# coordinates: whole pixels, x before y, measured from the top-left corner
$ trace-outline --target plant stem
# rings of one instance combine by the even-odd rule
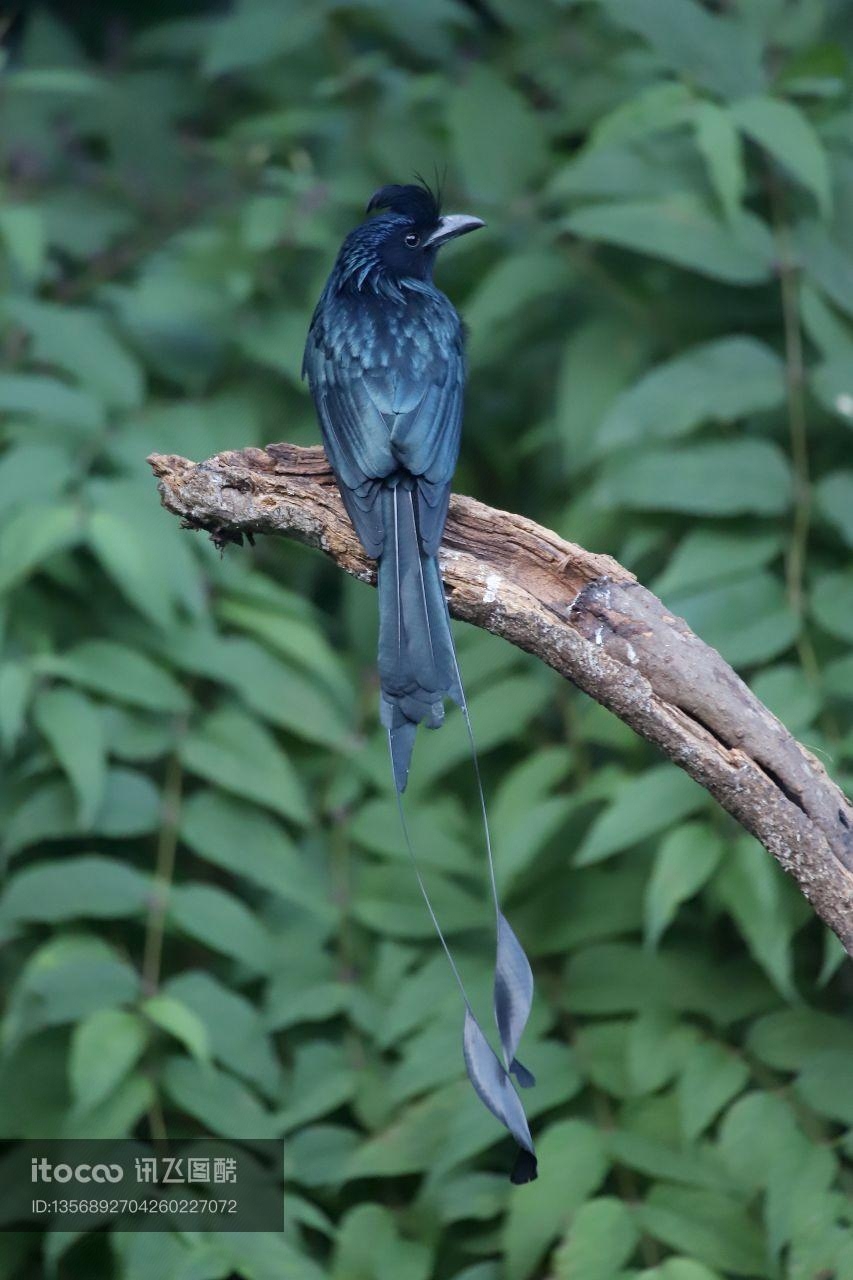
[[[163,815],[158,837],[154,885],[146,926],[142,978],[143,988],[148,995],[154,994],[159,986],[166,915],[174,871],[177,848],[183,774],[179,758],[176,752],[170,757],[166,770],[163,792]]]
[[[155,1097],[148,1111],[148,1120],[151,1136],[154,1141],[164,1143],[168,1141],[168,1132],[164,1114],[159,1097]]]
[[[799,270],[793,259],[788,228],[779,214],[775,192],[771,184],[771,197],[774,213],[775,232],[779,251],[779,275],[784,337],[788,419],[791,459],[794,472],[794,506],[790,545],[787,560],[787,579],[789,602],[798,619],[803,613],[803,589],[811,519],[811,493],[805,401],[805,373],[799,301]]]

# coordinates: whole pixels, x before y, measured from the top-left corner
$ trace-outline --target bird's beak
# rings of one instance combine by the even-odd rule
[[[486,225],[482,219],[473,216],[461,214],[449,214],[440,218],[438,225],[425,241],[423,246],[436,248],[452,239],[480,228]]]

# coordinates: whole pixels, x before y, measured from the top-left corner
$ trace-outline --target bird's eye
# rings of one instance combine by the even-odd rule
[[[414,248],[418,246],[420,242],[420,237],[417,233],[411,232],[405,236],[405,244],[410,248]]]

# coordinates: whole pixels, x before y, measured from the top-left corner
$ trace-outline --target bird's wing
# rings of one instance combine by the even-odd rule
[[[419,504],[419,530],[423,549],[428,554],[437,554],[445,523],[452,479],[459,451],[462,413],[464,370],[461,352],[453,351],[450,357],[434,362],[415,387],[404,381],[402,389],[397,387],[397,409],[391,434],[391,446],[400,463],[417,478],[419,494],[422,500]]]
[[[338,480],[345,505],[368,555],[380,555],[384,539],[381,506],[376,500],[380,481],[402,467],[417,479],[419,494],[419,529],[423,550],[434,555],[440,544],[459,447],[464,376],[461,346],[454,343],[449,353],[437,349],[413,368],[407,359],[380,367],[367,367],[359,361],[326,351],[323,344],[309,336],[304,365],[320,420],[327,455]]]
[[[375,557],[381,553],[384,539],[381,506],[376,500],[381,480],[399,466],[391,449],[389,427],[368,390],[363,369],[356,361],[332,358],[321,345],[309,339],[304,366],[320,421],[326,453],[338,481],[343,500],[358,535],[368,555]]]

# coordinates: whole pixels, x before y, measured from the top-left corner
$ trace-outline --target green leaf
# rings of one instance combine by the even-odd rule
[[[56,1134],[61,1131],[70,1102],[67,1075],[67,1035],[62,1029],[45,1031],[8,1049],[0,1059],[0,1132],[6,1137],[28,1138],[41,1136],[46,1131]]]
[[[657,952],[627,943],[608,942],[588,945],[571,956],[563,1001],[570,1010],[581,1015],[611,1015],[624,1012],[658,1013],[666,1009],[698,1012],[723,1025],[766,1009],[778,999],[765,979],[742,957],[716,966],[711,974],[702,954],[686,947],[669,947]],[[637,1082],[627,1076],[627,1069],[633,1065],[624,1027],[596,1028],[617,1039],[620,1057],[618,1078],[632,1087]],[[604,1039],[605,1056],[609,1056],[614,1044]],[[625,1092],[622,1086],[615,1092]]]
[[[41,862],[28,866],[11,877],[0,900],[0,912],[4,921],[58,923],[80,918],[116,918],[141,914],[149,903],[152,890],[150,878],[126,863],[101,855],[67,855],[58,860]]]
[[[138,1015],[121,1010],[104,1008],[93,1012],[75,1027],[72,1036],[69,1063],[69,1076],[72,1094],[78,1109],[87,1110],[99,1105],[135,1066],[146,1046],[148,1037],[145,1025]]]
[[[343,1046],[317,1040],[297,1048],[292,1074],[289,1081],[287,1105],[277,1114],[276,1123],[282,1133],[292,1132],[310,1121],[333,1112],[351,1101],[357,1090],[359,1081],[354,1068],[348,1060]]]
[[[15,204],[7,203],[0,210],[0,234],[13,267],[28,284],[36,284],[43,274],[46,248],[45,221],[42,209],[29,204],[19,203]],[[10,78],[6,76],[7,90],[10,85]]]
[[[213,949],[238,959],[253,970],[266,971],[271,967],[273,953],[272,938],[259,918],[240,900],[215,886],[206,884],[183,884],[172,888],[169,900],[169,918],[182,931]]]
[[[493,1218],[505,1208],[509,1199],[506,1190],[506,1181],[499,1175],[487,1173],[463,1171],[425,1192],[424,1198],[431,1211],[436,1211],[443,1225],[465,1220],[485,1221]]]
[[[575,806],[574,798],[566,796],[554,796],[533,805],[511,825],[498,826],[494,849],[496,875],[501,892],[512,892],[516,881],[526,872],[541,853],[565,826]]]
[[[733,336],[694,347],[650,371],[633,386],[618,397],[605,417],[600,430],[600,443],[605,447],[683,435],[706,422],[725,423],[750,414],[778,407],[785,399],[784,367],[778,356],[764,344],[749,336]]]
[[[90,515],[87,525],[87,538],[90,548],[106,573],[129,601],[144,617],[165,630],[172,624],[174,616],[170,600],[156,590],[156,551],[137,531],[133,524],[109,511],[97,510]]]
[[[570,1217],[599,1186],[607,1174],[608,1162],[603,1142],[597,1129],[581,1120],[567,1120],[551,1125],[537,1142],[539,1179],[511,1198],[504,1228],[503,1247],[507,1280],[523,1280],[534,1272],[547,1248],[565,1228]]]
[[[712,1191],[660,1184],[653,1187],[645,1203],[637,1208],[638,1221],[643,1230],[672,1249],[684,1251],[700,1262],[733,1274],[751,1277],[774,1277],[775,1269],[768,1261],[763,1234],[749,1216],[742,1202]]]
[[[69,449],[59,442],[49,443],[30,442],[25,440],[6,449],[0,459],[0,485],[10,506],[43,503],[46,498],[53,499],[63,492],[76,476],[76,462]]]
[[[42,363],[55,365],[79,379],[111,408],[128,409],[137,407],[143,400],[144,385],[139,365],[112,333],[104,316],[96,310],[49,303],[28,298],[9,298],[3,308],[5,315],[28,333],[30,340],[30,356]]]
[[[853,315],[853,257],[831,237],[825,223],[804,219],[794,226],[794,246],[804,269],[806,279],[817,285],[832,302],[847,315]],[[849,363],[848,363],[845,393],[850,393]],[[845,369],[838,365],[838,372],[843,378]],[[849,421],[850,411],[844,413]]]
[[[351,681],[342,656],[334,650],[317,622],[309,614],[307,620],[301,616],[290,616],[288,611],[303,606],[305,602],[296,597],[288,601],[282,592],[265,594],[260,589],[254,597],[248,588],[246,601],[237,593],[217,599],[217,615],[223,622],[257,638],[272,651],[312,673],[348,707],[352,699]]]
[[[146,835],[158,826],[160,818],[160,799],[156,788],[147,776],[126,769],[116,768],[107,772],[102,803],[86,834],[113,837]],[[81,835],[73,793],[65,781],[38,785],[32,789],[7,824],[4,837],[4,848],[9,855],[39,840]]]
[[[104,941],[83,935],[58,936],[40,947],[25,964],[12,991],[3,1028],[4,1042],[9,1045],[42,1028],[79,1021],[95,1010],[133,1002],[139,993],[139,974]]]
[[[800,666],[785,664],[769,668],[761,672],[751,683],[752,690],[784,724],[792,733],[798,734],[811,725],[821,709],[820,694]]]
[[[178,682],[164,669],[133,649],[110,640],[95,639],[82,642],[64,653],[40,659],[39,666],[43,671],[64,677],[71,682],[119,701],[157,711],[181,713],[189,709],[190,701]]]
[[[848,570],[822,574],[813,587],[810,605],[812,615],[820,625],[830,634],[848,642],[853,641],[853,571]]]
[[[293,902],[317,911],[324,908],[326,891],[317,869],[303,858],[282,826],[266,812],[213,789],[199,789],[183,804],[180,822],[180,838],[203,858]]]
[[[417,939],[433,937],[433,926],[412,877],[410,867],[404,864],[399,866],[366,867],[361,871],[351,913],[365,926],[389,937]],[[430,898],[444,930],[448,934],[463,932],[483,922],[483,909],[480,899],[448,877],[431,870],[428,877]]]
[[[410,1280],[428,1280],[432,1273],[432,1250],[424,1243],[406,1239],[400,1235],[392,1211],[380,1205],[366,1203],[349,1210],[341,1222],[329,1280],[353,1280],[357,1277],[369,1277],[373,1280],[397,1280],[400,1276]]]
[[[803,327],[806,333],[825,359],[830,360],[835,357],[849,360],[853,354],[853,327],[838,314],[817,289],[806,281],[800,287],[800,311]]]
[[[308,823],[310,815],[302,784],[295,770],[272,735],[250,716],[234,708],[225,708],[211,714],[184,739],[181,748],[181,759],[189,771],[243,798],[265,806],[298,823]]]
[[[771,278],[775,256],[774,242],[767,226],[752,214],[741,212],[733,219],[723,221],[717,218],[693,195],[676,194],[659,201],[629,201],[588,205],[570,215],[565,222],[566,229],[584,238],[611,244],[643,254],[714,279],[737,285],[759,284]]]
[[[656,946],[665,930],[675,917],[679,906],[695,895],[717,867],[723,852],[723,844],[711,827],[704,823],[692,822],[678,827],[668,834],[659,846],[645,896],[645,935],[652,945]]]
[[[694,0],[639,0],[627,6],[619,0],[604,0],[608,17],[615,24],[631,31],[648,43],[669,68],[687,80],[726,98],[737,98],[746,93],[755,92],[763,86],[762,48],[756,34],[733,17],[711,13]]]
[[[237,690],[248,707],[257,714],[306,740],[339,750],[350,743],[352,735],[351,729],[335,703],[324,688],[300,670],[296,670],[277,659],[264,647],[248,639],[228,638],[217,645],[219,661],[213,663],[210,672]],[[306,643],[313,644],[313,637],[309,634]]]
[[[640,860],[628,859],[589,869],[572,869],[570,884],[575,909],[570,913],[561,911],[550,882],[527,888],[523,900],[514,908],[513,923],[524,930],[531,953],[536,956],[563,952],[584,943],[612,937],[642,928],[642,900],[647,870]]]
[[[575,1214],[565,1242],[556,1252],[554,1260],[554,1274],[557,1280],[613,1280],[621,1267],[629,1260],[639,1240],[639,1233],[630,1209],[621,1201],[607,1196],[587,1202]]]
[[[265,1009],[265,1021],[270,1030],[284,1030],[301,1024],[323,1022],[349,1010],[353,1002],[353,990],[345,983],[333,981],[314,984],[295,990],[287,980],[279,976],[270,986]]]
[[[424,866],[457,873],[473,866],[465,817],[452,796],[441,797],[428,792],[421,805],[407,805],[406,818],[415,847]],[[400,821],[396,798],[372,798],[355,810],[348,825],[349,835],[361,848],[381,856],[398,860],[409,858],[401,838]]]
[[[822,477],[815,487],[815,499],[818,510],[822,517],[833,525],[849,547],[853,548],[853,471],[849,470],[844,471],[838,470]]]
[[[619,393],[639,369],[646,350],[644,335],[637,332],[636,326],[608,318],[595,317],[573,330],[564,349],[557,390],[556,422],[564,447],[567,465],[574,470],[583,466],[596,451],[609,445],[601,433],[612,411],[613,402],[621,399]]]
[[[465,308],[466,322],[470,330],[468,350],[472,366],[494,364],[512,343],[513,338],[533,307],[545,305],[552,296],[564,293],[572,281],[566,258],[554,249],[534,247],[503,258],[484,274],[473,294],[467,298]]]
[[[819,136],[803,113],[792,103],[764,96],[757,96],[738,101],[731,108],[733,118],[746,135],[761,146],[797,180],[813,194],[824,217],[829,217],[832,201],[831,180],[827,155]]]
[[[670,1081],[681,1068],[686,1054],[696,1038],[693,1029],[676,1021],[667,1009],[651,1007],[640,1012],[629,1028],[627,1047],[627,1061],[628,1075],[638,1094],[649,1093],[661,1088]]]
[[[803,1007],[777,1011],[761,1018],[750,1027],[746,1042],[749,1052],[774,1069],[793,1072],[799,1070],[813,1054],[829,1050],[842,1050],[853,1056],[853,1029],[845,1019],[813,1009]]]
[[[768,572],[754,574],[690,595],[669,595],[668,604],[673,610],[684,617],[693,630],[707,643],[720,651],[726,660],[737,667],[772,660],[789,649],[797,637],[799,625],[779,580]]]
[[[70,1111],[63,1125],[63,1136],[72,1139],[106,1139],[129,1138],[145,1114],[150,1112],[155,1103],[156,1094],[150,1077],[140,1071],[135,1071],[120,1082],[113,1092],[91,1109]]]
[[[687,588],[695,589],[742,576],[749,570],[760,568],[771,562],[782,549],[782,540],[778,532],[759,533],[754,529],[748,533],[740,534],[712,527],[700,527],[687,533],[673,553],[662,575],[654,580],[651,589],[667,601],[678,592],[684,593]]]
[[[221,1250],[225,1251],[230,1264],[225,1273],[217,1260],[217,1279],[226,1275],[238,1274],[246,1280],[327,1280],[328,1273],[315,1264],[303,1251],[296,1248],[279,1234],[268,1233],[218,1233],[218,1242]],[[185,1280],[185,1272],[176,1279]]]
[[[659,1267],[643,1273],[642,1280],[721,1280],[719,1273],[711,1270],[702,1264],[692,1259],[684,1257],[670,1257]]]
[[[254,67],[314,45],[321,33],[321,13],[308,6],[295,6],[286,23],[282,23],[280,12],[276,7],[249,3],[244,0],[230,12],[218,16],[210,25],[202,66],[204,74],[211,77]]]
[[[639,1132],[627,1130],[615,1130],[608,1135],[608,1148],[614,1161],[649,1177],[687,1185],[717,1190],[730,1188],[730,1180],[713,1154],[695,1146],[682,1147]],[[655,1106],[669,1106],[669,1100],[656,1099],[648,1103],[649,1117],[645,1122],[646,1126],[661,1126],[661,1119],[651,1110]],[[637,1110],[638,1123],[643,1123],[644,1112]]]
[[[566,164],[559,167],[549,185],[549,193],[562,201],[580,199],[646,201],[669,198],[675,190],[684,191],[705,185],[703,169],[694,149],[683,130],[662,135],[641,137],[630,143],[584,148]]]
[[[848,1051],[840,1049],[826,1049],[815,1053],[806,1060],[798,1076],[795,1088],[798,1096],[819,1114],[848,1125],[853,1125],[853,1061]]]
[[[823,687],[832,697],[848,702],[853,696],[853,654],[847,654],[828,663],[823,673]]]
[[[741,140],[730,112],[709,101],[695,103],[692,113],[697,145],[704,158],[710,179],[726,217],[734,221],[740,213],[746,187],[746,170]]]
[[[110,754],[120,759],[134,763],[149,762],[159,759],[173,751],[178,737],[178,726],[170,719],[113,705],[102,707],[102,719],[107,747]]]
[[[715,889],[739,928],[753,955],[782,995],[788,999],[796,999],[792,970],[791,938],[799,922],[792,916],[783,873],[758,842],[749,836],[742,836],[734,842],[722,867],[715,878]]]
[[[461,87],[451,90],[447,109],[451,143],[459,170],[472,194],[498,203],[524,190],[540,173],[545,160],[544,133],[540,119],[520,93],[488,66],[474,63]],[[499,119],[500,129],[493,127]]]
[[[80,511],[72,505],[54,506],[36,504],[22,507],[8,519],[0,530],[0,592],[7,591],[28,577],[53,555],[77,544],[83,532]]]
[[[634,845],[706,805],[706,796],[701,787],[673,764],[657,765],[629,781],[621,788],[612,804],[596,819],[582,842],[575,858],[575,865],[582,866],[598,862]]]
[[[176,1107],[200,1121],[209,1132],[226,1137],[239,1133],[242,1139],[274,1137],[272,1118],[251,1091],[232,1077],[209,1064],[200,1064],[188,1058],[175,1056],[167,1060],[162,1076],[163,1089]]]
[[[78,68],[57,66],[16,70],[8,79],[8,91],[23,93],[54,94],[87,96],[102,93],[106,86],[105,81]]]
[[[100,431],[104,424],[103,406],[90,393],[71,386],[57,379],[41,376],[5,373],[0,375],[0,411],[23,416],[32,416],[58,427],[65,426],[89,433]]]
[[[689,1050],[678,1083],[677,1094],[683,1132],[689,1142],[694,1142],[726,1105],[746,1086],[750,1074],[746,1064],[729,1049],[714,1041],[700,1040]]]
[[[226,1274],[227,1260],[218,1243],[211,1246],[210,1270],[205,1268],[207,1245],[198,1249],[188,1245],[175,1233],[169,1234],[165,1231],[156,1232],[116,1232],[111,1237],[112,1248],[117,1264],[121,1265],[124,1280],[151,1280],[158,1274],[161,1280],[177,1280],[186,1274],[194,1278],[198,1272],[209,1280],[214,1280],[217,1275]]]
[[[773,1169],[789,1158],[791,1152],[802,1154],[802,1136],[797,1127],[792,1107],[781,1095],[754,1091],[737,1100],[728,1110],[721,1123],[719,1138],[719,1152],[726,1166],[741,1185],[750,1190],[766,1187],[772,1175]]]
[[[195,970],[184,972],[168,981],[163,994],[178,1001],[201,1020],[214,1057],[233,1072],[257,1084],[264,1094],[279,1099],[281,1087],[281,1068],[267,1035],[258,1009],[245,998],[207,973]]]
[[[653,82],[627,101],[618,105],[599,120],[592,131],[589,146],[594,147],[611,146],[633,141],[655,132],[672,130],[690,118],[693,97],[685,85],[671,80]]]
[[[35,680],[31,667],[22,662],[7,660],[0,664],[0,741],[5,752],[9,753],[13,750],[22,731],[29,702],[34,688]]]
[[[663,450],[652,450],[608,464],[593,491],[594,502],[601,507],[621,506],[628,509],[683,512],[691,515],[728,516],[743,514],[778,515],[789,509],[792,494],[790,466],[779,448],[767,440],[741,439],[723,443],[702,443]]]
[[[200,1062],[204,1063],[210,1060],[210,1045],[207,1030],[203,1022],[194,1011],[181,1001],[167,994],[158,994],[145,1001],[141,1007],[141,1011],[148,1020],[183,1044],[190,1054]]]
[[[92,824],[102,801],[106,775],[106,757],[102,719],[97,710],[86,696],[70,688],[53,687],[42,691],[37,697],[34,708],[35,723],[50,745],[60,765],[68,777],[77,797],[79,822],[84,830]]]

